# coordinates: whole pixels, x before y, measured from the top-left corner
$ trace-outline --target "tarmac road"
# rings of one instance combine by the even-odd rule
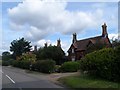
[[[26,73],[24,70],[12,67],[4,67],[6,66],[2,67],[2,71],[0,71],[1,74],[2,72],[2,88],[12,88],[10,89],[15,88],[18,90],[23,90],[23,88],[33,88],[33,90],[36,88],[64,88],[64,87],[57,85],[49,81],[46,76],[47,76],[46,74],[42,74],[41,72],[41,74],[33,73]]]

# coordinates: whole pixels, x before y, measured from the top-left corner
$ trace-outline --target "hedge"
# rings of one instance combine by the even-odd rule
[[[55,66],[55,61],[51,60],[40,60],[33,63],[32,69],[36,70],[40,72],[46,73],[50,73],[54,72]]]
[[[30,69],[30,66],[31,62],[29,61],[25,61],[21,60],[21,61],[16,60],[14,61],[13,61],[12,65],[15,67],[17,67],[25,69]]]
[[[120,77],[119,79],[120,73],[120,65],[119,67],[120,63],[120,59],[118,57],[119,55],[117,53],[118,49],[106,48],[98,51],[96,51],[86,55],[85,57],[81,59],[80,64],[80,69],[83,71],[88,71],[88,74],[103,78],[114,81],[120,81]]]
[[[2,61],[2,66],[9,66],[9,62],[7,61]]]
[[[63,72],[75,72],[79,70],[79,68],[80,64],[78,62],[74,62],[70,61],[68,62],[66,62],[61,65],[60,71]]]

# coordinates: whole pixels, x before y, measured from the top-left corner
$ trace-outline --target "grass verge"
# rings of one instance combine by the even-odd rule
[[[112,82],[105,80],[100,79],[96,79],[96,78],[85,75],[81,75],[79,76],[70,76],[59,78],[58,81],[68,87],[73,88],[119,88],[120,90],[120,83]]]

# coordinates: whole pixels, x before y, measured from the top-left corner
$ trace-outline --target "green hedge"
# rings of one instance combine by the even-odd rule
[[[12,66],[16,67],[20,67],[19,61],[17,60],[16,60],[12,62]]]
[[[9,62],[7,61],[2,61],[2,66],[9,66]]]
[[[32,69],[36,70],[40,72],[46,73],[50,73],[54,71],[55,65],[55,61],[51,60],[38,60],[40,61],[35,61],[37,62],[33,63]]]
[[[30,66],[31,62],[29,61],[22,61],[24,60],[20,61],[16,60],[12,62],[12,65],[15,67],[17,67],[25,69],[30,69]]]
[[[60,71],[63,72],[75,72],[79,70],[80,64],[78,62],[74,62],[71,61],[67,62],[66,62],[61,65]]]
[[[26,69],[30,69],[31,62],[26,60],[27,61],[22,60],[21,62],[20,60],[20,68]]]
[[[118,54],[117,53],[117,49],[107,48],[97,51],[91,53],[86,55],[85,57],[81,59],[80,64],[80,69],[84,71],[88,71],[89,74],[92,75],[99,77],[100,77],[110,80],[115,81],[119,81],[120,71],[120,65],[119,67],[120,63],[120,59],[117,58]]]
[[[15,60],[12,59],[8,59],[10,60],[2,60],[2,66],[8,66],[13,64],[11,63]]]

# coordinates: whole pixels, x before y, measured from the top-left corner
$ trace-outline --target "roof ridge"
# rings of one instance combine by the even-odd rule
[[[103,37],[101,35],[99,36],[97,36],[89,38],[78,40],[77,41],[77,42],[87,40],[96,38],[101,37]]]

